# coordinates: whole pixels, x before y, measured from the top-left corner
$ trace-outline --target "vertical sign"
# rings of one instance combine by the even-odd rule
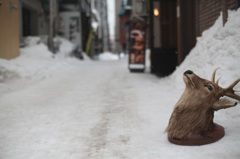
[[[129,43],[129,67],[130,71],[132,71],[143,72],[145,68],[145,44],[146,24],[142,21],[135,19],[130,22],[130,26]]]

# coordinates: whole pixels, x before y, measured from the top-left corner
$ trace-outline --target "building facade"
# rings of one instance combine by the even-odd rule
[[[151,71],[161,76],[167,75],[174,71],[176,66],[181,64],[182,62],[189,53],[196,43],[196,38],[202,34],[202,32],[212,26],[221,13],[223,14],[223,26],[227,19],[227,10],[235,10],[240,7],[240,0],[175,0],[150,0],[150,15],[151,19],[150,23],[151,51],[152,55],[151,64]]]
[[[19,56],[20,35],[19,24],[19,15],[20,17],[19,10],[19,1],[17,0],[12,1],[8,0],[1,0],[0,9],[0,54],[0,58],[11,59],[16,57]]]
[[[223,26],[227,19],[227,10],[235,10],[239,8],[240,6],[240,1],[238,0],[194,0],[196,1],[188,0],[177,0],[178,15],[177,17],[178,39],[178,65],[182,64],[181,63],[185,58],[193,47],[195,46],[196,42],[196,37],[201,36],[202,32],[212,26],[217,18],[222,14],[223,20]]]
[[[223,26],[227,20],[227,10],[237,10],[240,6],[240,0],[124,0],[116,2],[119,19],[118,17],[117,25],[119,22],[119,24],[116,28],[116,40],[121,46],[123,51],[128,52],[129,48],[128,47],[130,41],[129,34],[129,25],[134,18],[136,18],[146,23],[146,48],[150,48],[151,52],[151,72],[161,76],[165,76],[171,74],[175,69],[177,65],[180,65],[185,58],[196,44],[196,38],[202,34],[202,32],[212,26],[217,18],[222,14],[223,20]]]
[[[49,45],[49,49],[53,52],[56,52],[53,40],[55,36],[61,36],[73,42],[82,52],[86,52],[90,55],[97,54],[101,52],[109,50],[109,31],[107,17],[107,4],[106,0],[34,0],[1,0],[0,5],[0,54],[0,58],[11,59],[19,56],[19,47],[24,45],[24,38],[30,36],[36,36],[40,37],[42,41]],[[97,25],[93,24],[93,19],[97,17]]]

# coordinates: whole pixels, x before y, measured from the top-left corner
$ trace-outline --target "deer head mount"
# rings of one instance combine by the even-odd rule
[[[218,85],[220,78],[215,82],[215,77],[216,71],[220,68],[216,68],[213,73],[211,81],[201,78],[189,70],[185,71],[183,75],[183,79],[186,85],[184,92],[175,106],[169,121],[169,124],[166,131],[170,137],[178,139],[182,139],[190,137],[199,136],[203,135],[205,132],[213,130],[216,126],[213,121],[214,115],[214,111],[231,107],[236,106],[237,102],[232,101],[225,98],[220,97],[226,96],[230,97],[234,99],[240,100],[240,96],[235,94],[236,91],[232,89],[240,82],[240,78],[234,82],[227,88],[223,88]]]

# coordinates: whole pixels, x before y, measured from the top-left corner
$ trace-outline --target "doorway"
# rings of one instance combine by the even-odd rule
[[[37,11],[33,10],[29,8],[24,5],[23,4],[22,11],[22,29],[23,37],[29,36],[33,36],[38,35],[38,15]]]
[[[177,26],[176,7],[177,5],[176,0],[155,0],[151,1],[151,35],[151,72],[156,74],[160,76],[165,76],[170,74],[175,70],[177,63]]]

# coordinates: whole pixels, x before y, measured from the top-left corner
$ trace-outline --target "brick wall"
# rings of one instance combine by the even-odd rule
[[[221,12],[221,0],[197,0],[198,7],[197,14],[198,15],[197,22],[198,23],[197,32],[198,36],[202,34],[202,32],[212,26],[217,18],[218,18]],[[238,6],[238,0],[227,0],[227,6],[228,10],[236,10]]]
[[[126,34],[128,30],[126,27],[127,26],[126,24],[129,20],[130,19],[130,15],[124,15],[126,16],[121,16],[119,22],[120,25],[119,26],[120,31],[119,32],[119,41],[122,46],[122,47],[125,52],[126,48],[126,43],[127,45],[126,41],[127,39]]]

